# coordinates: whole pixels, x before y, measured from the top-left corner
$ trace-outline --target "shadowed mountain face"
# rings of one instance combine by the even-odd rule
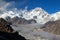
[[[46,23],[42,29],[47,32],[52,33],[58,35],[60,35],[60,20],[56,20],[58,21],[50,21]]]
[[[10,25],[10,23],[9,23],[5,20],[1,18],[0,19],[0,40],[26,40],[23,36],[19,35],[17,31],[14,31]]]
[[[12,24],[27,24],[38,23],[33,19],[27,20],[23,18],[20,18],[16,16],[17,17],[12,18],[11,20]]]
[[[9,23],[5,20],[1,18],[0,19],[0,31],[6,32],[10,33],[14,31],[13,30],[10,26],[10,23]]]

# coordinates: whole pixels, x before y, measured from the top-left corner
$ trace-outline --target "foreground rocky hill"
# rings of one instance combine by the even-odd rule
[[[10,23],[9,23],[5,20],[1,18],[0,19],[0,40],[26,40],[23,36],[19,35],[17,31],[14,31],[10,25]]]

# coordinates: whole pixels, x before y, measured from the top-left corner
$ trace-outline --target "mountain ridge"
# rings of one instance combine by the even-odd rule
[[[13,18],[17,16],[20,18],[21,16],[21,18],[25,18],[27,20],[33,19],[37,21],[37,23],[45,24],[46,22],[50,21],[54,21],[59,19],[59,15],[58,15],[60,12],[57,12],[53,14],[50,14],[43,9],[39,7],[36,7],[35,9],[28,11],[27,9],[23,10],[18,10],[20,11],[17,10],[13,11],[15,10],[10,10],[2,13],[5,13],[1,15],[0,18],[4,18],[5,19],[7,17]]]

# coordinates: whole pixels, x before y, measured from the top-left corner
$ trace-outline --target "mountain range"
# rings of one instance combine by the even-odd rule
[[[16,17],[16,16],[20,18],[22,18],[23,21],[23,19],[30,20],[32,19],[35,20],[37,23],[44,24],[49,21],[55,21],[59,19],[60,19],[60,12],[55,12],[57,13],[50,14],[43,9],[39,7],[36,7],[36,8],[29,11],[27,9],[23,10],[15,10],[17,9],[14,10],[4,11],[2,15],[0,17],[6,19],[10,20],[11,19]]]
[[[38,40],[41,39],[40,37],[42,37],[42,39],[44,38],[45,39],[47,38],[47,39],[50,39],[51,40],[51,39],[54,39],[55,40],[56,39],[57,40],[57,39],[59,40],[60,38],[59,37],[60,37],[60,20],[59,20],[60,19],[60,11],[55,13],[56,13],[50,14],[43,9],[39,7],[38,7],[29,11],[25,9],[25,10],[9,10],[9,11],[4,11],[3,14],[0,15],[0,18],[2,18],[5,19],[6,21],[8,21],[8,22],[12,22],[13,24],[18,24],[17,27],[15,25],[10,25],[15,30],[19,32],[19,34],[20,34],[26,38],[28,39],[35,39]],[[28,24],[28,25],[20,25],[20,24]],[[56,35],[59,35],[59,37],[56,37]],[[40,25],[40,24],[44,24],[44,25]],[[35,25],[34,23],[36,23]],[[53,35],[56,34],[56,35]],[[53,33],[51,34],[51,33]],[[2,22],[3,23],[3,22]],[[58,39],[59,38],[59,39]]]

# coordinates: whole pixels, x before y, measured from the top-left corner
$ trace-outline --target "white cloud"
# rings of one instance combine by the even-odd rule
[[[0,0],[0,10],[4,10],[4,8],[5,8],[7,3],[4,1]]]
[[[13,4],[15,3],[13,2],[8,2],[1,0],[0,1],[0,10],[7,10],[5,9]]]

